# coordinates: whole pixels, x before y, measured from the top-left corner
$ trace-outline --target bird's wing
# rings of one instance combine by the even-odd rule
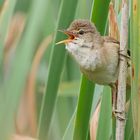
[[[127,51],[127,55],[126,56],[121,54],[121,52],[119,52],[119,55],[121,55],[127,58],[128,74],[127,75],[127,86],[131,85],[130,84],[130,75],[132,75],[132,79],[134,76],[134,67],[131,63],[131,59],[130,56],[131,58],[131,53],[129,49]],[[106,42],[110,42],[115,43],[119,45],[120,45],[120,42],[113,38],[108,36],[103,36],[103,40]],[[129,73],[131,73],[131,72],[132,70],[132,74]]]
[[[103,36],[103,39],[104,41],[110,43],[108,42],[112,43],[110,42],[115,43],[119,45],[120,45],[120,42],[113,38],[108,36]],[[127,60],[128,66],[128,68],[131,64],[130,65],[131,61],[131,58],[130,60],[131,54],[129,48],[127,51],[127,55],[126,56],[121,53],[121,51],[119,51],[119,55],[120,55],[127,58],[128,62]]]
[[[115,43],[120,45],[120,42],[112,37],[108,36],[103,36],[103,40],[106,42],[108,42],[112,43],[110,42]],[[131,53],[129,49],[127,51],[127,55],[130,56],[131,56]]]
[[[113,38],[108,36],[103,36],[103,40],[106,42],[111,42],[109,43],[113,42],[112,43],[120,44],[120,42]]]

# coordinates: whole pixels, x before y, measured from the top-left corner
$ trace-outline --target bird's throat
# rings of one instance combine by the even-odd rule
[[[100,60],[100,52],[97,50],[92,50],[92,52],[90,48],[86,48],[79,46],[82,45],[77,43],[77,44],[70,42],[72,43],[68,43],[66,46],[66,48],[71,55],[73,56],[76,61],[80,66],[82,68],[89,70],[94,70],[96,67],[100,62],[97,61]]]

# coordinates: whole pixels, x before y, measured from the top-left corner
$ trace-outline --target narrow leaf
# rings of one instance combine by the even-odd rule
[[[55,42],[59,40],[59,41],[63,39],[64,35],[62,35],[56,34],[54,39],[52,52],[51,55],[51,59],[49,64],[49,69],[45,94],[43,98],[41,112],[40,111],[39,127],[38,132],[38,136],[40,140],[44,140],[47,139],[50,126],[52,118],[53,112],[54,112],[54,108],[56,101],[57,96],[57,92],[60,80],[66,56],[64,45],[62,46],[55,46]],[[56,31],[59,29],[65,29],[69,26],[70,22],[74,19],[77,2],[79,0],[72,0],[68,1],[66,0],[62,0],[61,3],[57,25]]]

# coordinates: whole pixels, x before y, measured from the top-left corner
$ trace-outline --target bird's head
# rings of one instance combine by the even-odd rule
[[[65,43],[66,47],[66,50],[73,56],[80,66],[82,68],[87,68],[91,65],[89,64],[91,61],[92,57],[96,57],[94,59],[97,57],[92,55],[96,54],[96,50],[100,48],[102,45],[101,46],[102,40],[102,38],[96,28],[95,25],[88,20],[74,20],[70,25],[68,29],[61,31],[64,33],[68,36],[68,39],[63,40],[57,43],[58,44]]]
[[[101,38],[99,33],[96,28],[95,25],[88,20],[80,19],[76,20],[74,20],[66,30],[61,30],[61,32],[62,32],[68,36],[68,39],[63,40],[57,43],[58,44],[64,43],[66,44],[66,48],[69,49],[69,47],[74,46],[75,46],[75,49],[82,48],[82,47],[85,48],[92,49],[94,47],[94,43],[98,43],[98,42],[100,43],[101,42],[100,38]]]

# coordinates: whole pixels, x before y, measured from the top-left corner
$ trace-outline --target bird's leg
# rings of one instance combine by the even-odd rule
[[[112,104],[113,112],[116,110],[116,106],[117,94],[117,86],[118,85],[114,84],[109,85],[111,86],[112,98],[112,102],[113,106]]]
[[[124,57],[128,59],[130,59],[130,56],[128,55],[126,55],[120,52],[123,52],[125,50],[119,50],[119,55]]]
[[[115,117],[119,119],[121,121],[123,121],[127,119],[121,116],[124,112],[125,111],[121,111],[115,110],[113,113]]]
[[[120,116],[122,115],[120,114],[125,113],[121,111],[121,112],[116,109],[117,101],[117,82],[114,84],[109,85],[111,86],[112,94],[112,105],[113,103],[112,107],[112,111],[114,116],[120,120],[124,120],[126,119]]]

